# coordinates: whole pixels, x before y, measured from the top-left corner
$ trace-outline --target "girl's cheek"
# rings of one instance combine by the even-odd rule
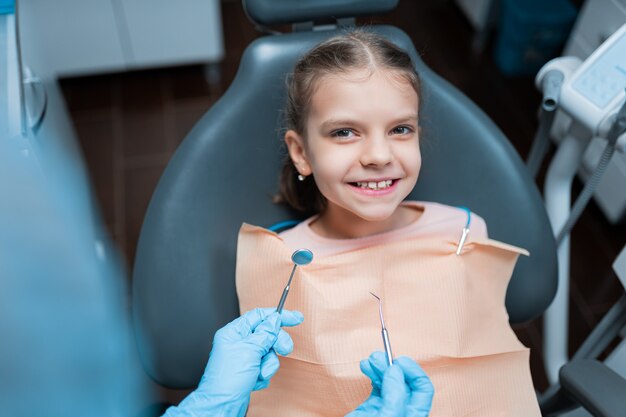
[[[419,154],[420,153],[420,149],[419,142],[415,141],[409,141],[411,142],[407,142],[405,147],[405,151],[410,152],[415,154]]]

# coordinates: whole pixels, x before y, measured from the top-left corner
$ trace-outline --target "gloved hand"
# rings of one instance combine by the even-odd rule
[[[285,356],[293,351],[293,342],[290,337],[280,326],[296,326],[304,320],[301,312],[283,310],[281,314],[276,313],[274,308],[258,308],[244,314],[216,332],[210,357],[198,387],[176,407],[170,407],[162,417],[198,417],[206,415],[230,417],[245,415],[251,392],[268,386],[271,378],[279,368],[279,361],[276,353]]]
[[[370,397],[354,411],[345,417],[427,417],[430,411],[434,389],[430,379],[417,363],[405,356],[396,358],[390,368],[387,363],[386,356],[383,352],[373,352],[367,360],[362,360],[360,365],[363,373],[371,379],[373,388]]]

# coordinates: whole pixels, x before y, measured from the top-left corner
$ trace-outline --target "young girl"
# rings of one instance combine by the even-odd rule
[[[529,370],[528,351],[511,331],[504,303],[505,293],[516,259],[526,251],[488,239],[484,220],[469,211],[430,202],[404,202],[418,180],[421,163],[419,125],[420,83],[409,55],[378,35],[362,31],[353,31],[321,43],[298,61],[289,84],[285,141],[289,154],[280,179],[280,199],[295,209],[315,215],[279,235],[259,227],[243,225],[239,237],[237,263],[237,287],[241,311],[277,302],[290,269],[289,255],[297,248],[306,247],[315,253],[314,263],[298,269],[286,307],[304,312],[305,323],[290,332],[296,347],[291,355],[281,359],[281,367],[268,389],[254,393],[247,416],[344,416],[367,397],[371,388],[359,369],[359,360],[382,348],[377,302],[370,292],[380,296],[394,354],[411,356],[424,368],[436,388],[431,416],[540,416]],[[471,231],[463,243],[459,238],[468,226]]]

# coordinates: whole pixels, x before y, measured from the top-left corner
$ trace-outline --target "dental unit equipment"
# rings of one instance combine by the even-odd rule
[[[388,365],[391,366],[393,362],[393,356],[392,351],[389,340],[388,332],[385,326],[382,309],[382,299],[376,295],[371,292],[369,293],[379,300],[379,314],[382,328],[381,332],[384,346],[387,359]]]
[[[558,248],[558,293],[544,316],[544,359],[549,380],[553,383],[557,383],[559,370],[568,360],[568,329],[569,259],[569,232],[596,190],[614,152],[626,152],[626,67],[623,60],[626,55],[626,25],[623,25],[583,62],[575,57],[561,57],[548,62],[536,76],[536,86],[544,92],[543,112],[551,112],[559,108],[564,114],[548,116],[542,120],[536,142],[543,141],[541,145],[532,146],[537,149],[528,164],[536,174],[544,153],[549,134],[562,138],[557,151],[549,166],[544,189],[545,203]],[[598,160],[597,166],[573,206],[571,204],[571,189],[573,180],[583,161],[583,156],[593,138],[601,138],[605,143],[605,148]]]
[[[299,249],[294,251],[291,257],[292,262],[293,261],[294,265],[292,270],[287,284],[284,289],[276,310],[279,313],[281,313],[285,303],[295,271],[298,265],[303,266],[309,264],[313,259],[313,254],[310,250],[306,249]]]

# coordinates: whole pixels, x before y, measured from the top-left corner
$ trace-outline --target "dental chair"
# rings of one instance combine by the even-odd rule
[[[389,11],[397,5],[397,0],[330,1],[246,0],[244,6],[249,18],[259,27],[281,24],[293,24],[294,32],[261,37],[248,46],[241,60],[237,75],[226,93],[198,122],[177,150],[161,178],[147,210],[138,245],[133,274],[133,313],[140,352],[145,369],[156,382],[171,388],[185,389],[196,387],[208,358],[214,332],[239,314],[235,286],[235,260],[237,235],[242,222],[268,227],[284,220],[299,219],[297,214],[272,202],[271,197],[278,190],[278,176],[285,153],[282,143],[281,118],[286,96],[285,77],[300,56],[317,43],[340,32],[343,25],[354,24],[354,18]],[[374,26],[369,29],[382,34],[410,53],[422,80],[422,100],[420,112],[423,164],[417,185],[408,198],[416,200],[429,200],[468,208],[484,217],[489,228],[490,237],[528,249],[532,255],[519,260],[508,288],[506,303],[511,323],[522,323],[542,315],[556,293],[557,273],[556,247],[540,194],[517,153],[494,123],[472,102],[423,63],[407,35],[399,29],[389,26]]]

